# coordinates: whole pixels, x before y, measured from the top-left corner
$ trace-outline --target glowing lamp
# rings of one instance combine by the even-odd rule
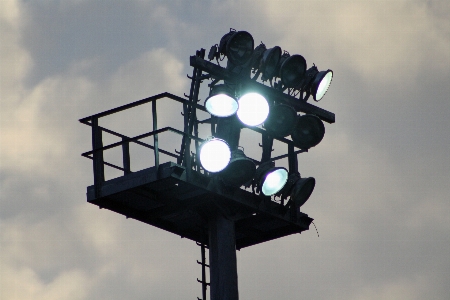
[[[227,117],[232,115],[236,113],[238,109],[238,103],[234,96],[233,92],[225,85],[217,85],[212,88],[209,97],[205,101],[204,105],[207,111],[212,115],[219,117]]]
[[[238,102],[239,104],[239,108],[237,112],[237,116],[241,122],[248,126],[256,126],[261,124],[267,119],[269,112],[269,105],[265,97],[257,93],[250,92],[245,94],[239,98]]]
[[[202,166],[205,170],[209,172],[214,173],[221,171],[226,168],[229,162],[231,157],[231,153],[230,149],[228,145],[224,140],[216,138],[212,138],[201,145],[200,150],[200,162]]]
[[[317,101],[321,100],[327,91],[331,83],[333,76],[333,72],[332,70],[328,70],[326,71],[321,71],[316,74],[312,82],[311,89],[311,94],[312,94],[315,101]]]
[[[285,185],[288,179],[288,172],[285,168],[279,167],[274,167],[274,163],[265,163],[260,165],[256,172],[255,176],[257,181],[258,181],[260,192],[266,196],[270,196],[275,194],[279,192]]]

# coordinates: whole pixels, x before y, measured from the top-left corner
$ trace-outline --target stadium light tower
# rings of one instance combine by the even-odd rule
[[[163,93],[84,118],[79,121],[92,127],[92,150],[81,154],[93,160],[94,185],[87,187],[87,200],[91,203],[195,241],[202,246],[202,292],[204,300],[209,285],[211,300],[238,300],[236,250],[306,230],[314,219],[299,210],[313,192],[316,181],[313,177],[302,177],[298,171],[297,155],[319,144],[325,133],[324,121],[333,124],[336,116],[332,113],[306,102],[311,95],[315,101],[321,100],[330,86],[333,74],[331,70],[319,71],[315,65],[308,69],[305,58],[298,54],[291,55],[277,46],[268,49],[263,43],[255,47],[253,38],[249,32],[230,30],[217,44],[212,46],[206,60],[204,48],[189,58],[193,70],[190,93],[184,98],[168,93]],[[129,137],[99,125],[99,119],[144,104],[152,104],[153,131],[133,137]],[[156,103],[164,98],[182,104],[184,126],[182,130],[171,127],[158,128]],[[132,172],[130,162],[130,142],[145,147],[154,152],[154,166]],[[262,159],[249,158],[240,146],[240,134],[243,128],[261,136]],[[175,133],[181,138],[180,151],[171,152],[160,148],[159,136],[168,132]],[[120,146],[123,152],[121,165],[105,161],[103,152]],[[209,95],[202,106],[198,103],[200,85],[208,79]],[[113,179],[105,180],[104,166],[122,170],[124,175]],[[286,154],[271,158],[274,139],[286,148]],[[118,137],[122,141],[103,146],[103,132]],[[210,125],[211,137],[200,137],[198,126]],[[197,111],[209,112],[211,116],[205,120],[198,120]],[[160,164],[160,154],[177,160]],[[287,158],[287,167],[276,166],[276,162]],[[205,248],[209,248],[209,266],[205,260]],[[206,267],[210,268],[210,283],[206,282]],[[219,62],[226,58],[227,62],[225,69]],[[153,136],[153,143],[143,142]]]

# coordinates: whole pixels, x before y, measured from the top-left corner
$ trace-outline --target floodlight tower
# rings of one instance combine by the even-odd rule
[[[262,43],[255,48],[253,38],[248,32],[231,30],[217,44],[211,47],[208,56],[209,61],[205,60],[205,49],[200,50],[190,57],[190,64],[193,68],[190,93],[184,98],[167,93],[157,95],[81,119],[80,122],[92,127],[92,150],[81,154],[93,160],[94,185],[87,188],[88,202],[149,224],[197,242],[202,248],[202,272],[203,300],[206,300],[206,289],[209,284],[211,300],[238,300],[236,250],[306,230],[313,220],[299,209],[308,200],[314,189],[316,180],[312,177],[302,177],[298,171],[297,155],[319,144],[325,133],[324,121],[334,124],[334,114],[306,102],[310,96],[316,101],[322,99],[331,82],[333,74],[331,70],[319,72],[316,66],[307,69],[306,60],[299,54],[291,55],[277,46],[269,49]],[[147,103],[152,105],[153,131],[133,137],[129,137],[99,125],[99,119]],[[156,102],[166,98],[182,103],[184,123],[183,130],[170,127],[158,128]],[[155,166],[132,172],[130,164],[130,142],[153,150]],[[259,160],[246,155],[240,145],[240,131],[246,129],[261,135],[262,156]],[[158,136],[169,131],[181,137],[180,151],[171,152],[160,148]],[[122,167],[104,160],[103,152],[116,147],[122,147]],[[200,84],[209,79],[210,92],[203,105],[198,104]],[[124,171],[123,176],[105,181],[104,165]],[[274,139],[288,147],[285,155],[271,157]],[[103,146],[103,132],[119,137],[122,141]],[[205,266],[205,247],[209,249],[210,283],[206,283]],[[207,124],[211,131],[211,137],[200,137],[198,127]],[[176,162],[160,163],[160,154],[175,158]],[[209,112],[211,117],[205,120],[198,120],[197,111]],[[274,165],[276,161],[288,158],[288,168]],[[141,140],[153,136],[153,145]],[[227,57],[227,64],[224,69],[219,62]]]

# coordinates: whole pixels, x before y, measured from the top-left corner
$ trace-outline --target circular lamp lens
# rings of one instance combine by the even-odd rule
[[[217,94],[211,96],[205,100],[205,107],[208,112],[212,115],[219,117],[227,117],[232,115],[236,113],[238,109],[238,102],[233,98],[227,94],[221,93],[222,94]]]
[[[231,157],[231,153],[230,149],[228,145],[224,140],[218,139],[212,139],[206,142],[201,146],[200,151],[200,162],[202,166],[206,171],[214,173],[225,169],[229,162]]]
[[[333,73],[330,69],[326,71],[322,71],[317,74],[313,82],[312,87],[312,92],[314,100],[317,101],[321,100],[327,91],[331,83],[333,75]]]
[[[267,119],[269,112],[269,106],[267,100],[261,95],[257,93],[246,93],[238,100],[239,106],[237,113],[237,115],[241,122],[248,126],[256,126],[261,124]]]
[[[286,169],[284,168],[273,168],[267,172],[263,179],[263,182],[261,186],[261,191],[264,195],[269,196],[273,195],[280,191],[283,188],[287,181],[288,177],[288,173]]]

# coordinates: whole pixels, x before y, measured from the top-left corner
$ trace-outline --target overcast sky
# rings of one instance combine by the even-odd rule
[[[303,175],[316,177],[316,190],[301,210],[314,219],[320,238],[313,227],[308,231],[244,249],[237,252],[240,299],[351,299],[366,300],[447,299],[450,294],[450,102],[450,4],[449,0],[331,1],[242,0],[238,1],[91,1],[87,0],[43,1],[0,0],[0,114],[0,181],[0,298],[6,300],[112,299],[195,299],[201,295],[200,275],[200,248],[191,241],[87,203],[85,188],[93,183],[91,161],[79,155],[91,147],[90,128],[77,122],[80,118],[156,94],[167,91],[181,96],[189,91],[189,56],[202,47],[208,49],[232,28],[251,32],[257,45],[262,40],[269,48],[277,45],[293,54],[302,54],[310,67],[314,62],[320,70],[332,69],[335,75],[330,89],[318,106],[336,113],[336,124],[326,124],[325,139],[308,153],[299,155],[299,170]],[[145,133],[151,125],[145,110],[108,123],[117,130],[128,130],[130,134]],[[169,108],[159,116],[161,124],[168,124],[180,119],[180,108]],[[260,150],[246,149],[257,158]]]

